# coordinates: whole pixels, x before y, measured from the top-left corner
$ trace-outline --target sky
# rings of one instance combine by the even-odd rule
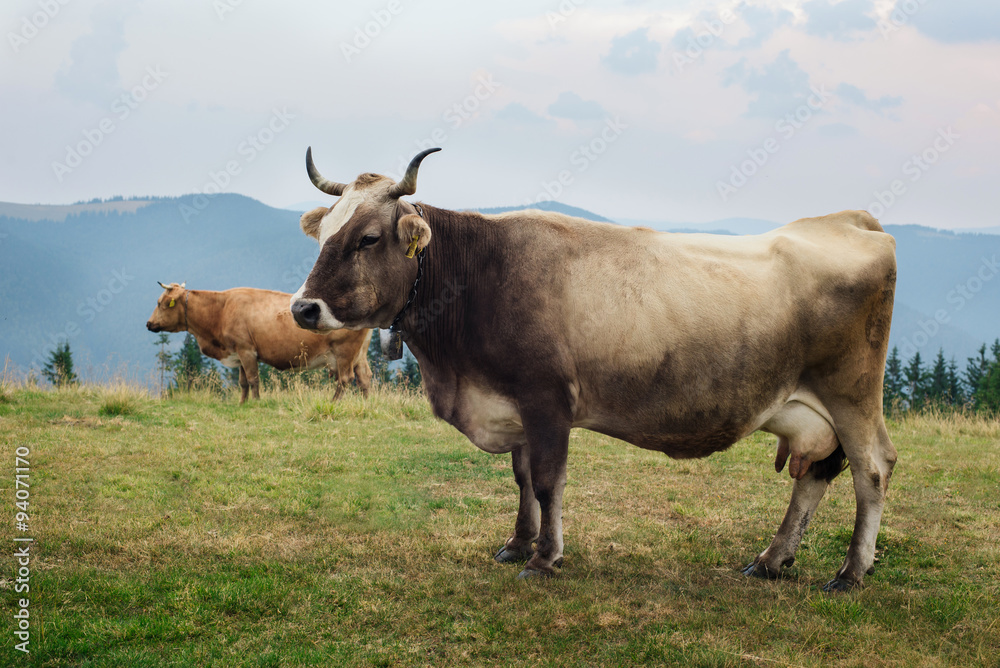
[[[310,184],[303,165],[307,145],[326,178],[346,182],[365,171],[399,177],[411,157],[424,147],[443,147],[422,164],[416,199],[451,209],[508,206],[553,198],[620,221],[703,222],[738,217],[785,221],[852,208],[868,209],[885,224],[918,224],[947,229],[995,226],[1000,156],[1000,4],[992,0],[764,0],[711,2],[566,0],[475,3],[452,0],[379,0],[344,3],[247,0],[151,1],[15,0],[4,3],[0,52],[0,201],[61,204],[101,197],[236,192],[282,208],[327,199]]]

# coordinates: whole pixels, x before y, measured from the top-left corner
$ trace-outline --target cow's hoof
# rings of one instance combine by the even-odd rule
[[[510,548],[504,545],[496,554],[494,558],[498,563],[521,563],[526,561],[534,555],[534,550],[529,546],[518,548]]]
[[[839,577],[831,580],[822,587],[823,591],[828,593],[843,592],[849,591],[858,585],[858,583],[854,583]]]
[[[518,574],[517,579],[522,580],[540,578],[549,578],[553,576],[553,573],[548,572],[531,568],[525,568]]]
[[[773,580],[779,577],[780,571],[770,571],[763,562],[753,561],[741,570],[742,574],[745,576]]]

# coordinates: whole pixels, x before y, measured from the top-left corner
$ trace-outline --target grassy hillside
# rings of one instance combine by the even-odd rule
[[[746,579],[737,571],[771,540],[791,491],[788,476],[774,474],[772,438],[758,434],[707,460],[676,461],[589,432],[573,431],[564,516],[567,552],[560,578],[517,582],[518,567],[494,564],[491,557],[513,526],[517,500],[507,457],[482,454],[446,424],[433,419],[419,396],[382,393],[366,401],[353,394],[337,405],[310,390],[266,395],[263,401],[239,407],[234,396],[197,395],[162,401],[125,387],[45,391],[8,387],[0,389],[0,435],[9,469],[0,479],[3,516],[13,518],[14,448],[30,448],[30,533],[36,540],[31,568],[32,665],[51,666],[340,666],[595,665],[816,666],[995,665],[1000,647],[1000,497],[1000,425],[961,417],[912,417],[889,426],[900,455],[878,543],[876,570],[862,590],[832,597],[818,590],[841,563],[853,522],[854,500],[848,472],[835,481],[807,534],[795,565],[781,582]],[[8,594],[1,622],[3,665],[28,665],[12,647],[13,597]]]

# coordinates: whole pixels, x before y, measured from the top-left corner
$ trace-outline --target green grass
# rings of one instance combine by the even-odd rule
[[[830,596],[818,589],[840,567],[853,524],[854,502],[849,472],[835,480],[787,576],[776,583],[744,578],[737,570],[768,544],[781,519],[792,487],[787,476],[774,474],[772,438],[760,433],[707,460],[676,461],[589,432],[573,431],[564,515],[566,561],[559,578],[517,582],[518,567],[493,563],[492,555],[513,528],[517,496],[507,457],[483,454],[449,426],[434,419],[421,396],[379,393],[367,401],[352,393],[335,405],[328,394],[299,388],[239,407],[235,397],[200,392],[162,401],[128,388],[80,388],[51,391],[9,385],[0,401],[0,435],[7,472],[0,472],[3,517],[13,518],[14,449],[25,445],[31,449],[31,534],[36,538],[31,574],[32,654],[27,660],[13,649],[14,592],[9,566],[3,576],[0,665],[85,666],[577,666],[679,665],[688,666],[997,666],[1000,651],[1000,424],[958,416],[916,416],[889,423],[900,456],[878,544],[876,571],[857,592]]]

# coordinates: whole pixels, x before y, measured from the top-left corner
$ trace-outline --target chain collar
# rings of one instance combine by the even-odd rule
[[[400,323],[406,312],[416,297],[417,288],[422,278],[425,253],[424,249],[420,249],[417,254],[418,262],[418,268],[417,275],[409,293],[407,301],[392,322],[389,328],[390,332],[396,333],[403,332]],[[413,203],[418,215],[426,220],[423,210],[419,204]]]
[[[189,313],[188,315],[189,302],[190,290],[185,290],[185,306],[184,310],[185,314],[185,331],[189,331]]]

